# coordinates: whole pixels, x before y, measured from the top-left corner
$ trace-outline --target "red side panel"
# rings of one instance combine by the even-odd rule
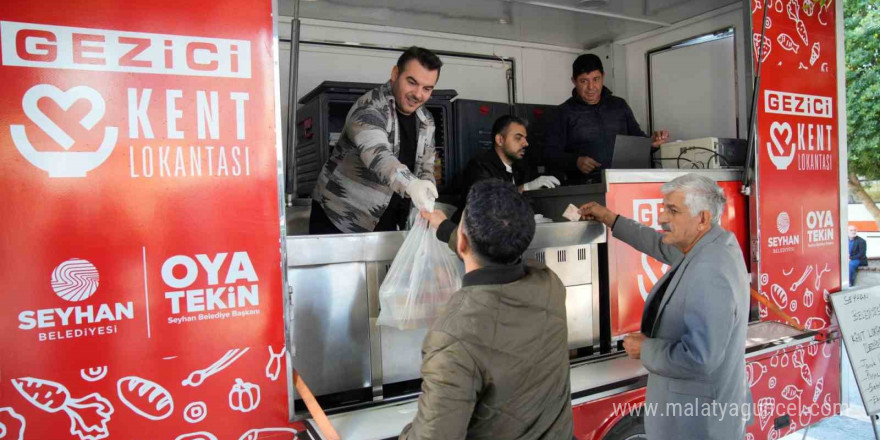
[[[827,342],[815,342],[808,345],[778,351],[770,355],[753,360],[747,364],[747,374],[751,388],[756,415],[753,424],[747,428],[747,440],[774,440],[822,420],[840,413],[840,339]],[[789,423],[777,430],[774,426],[774,421],[787,415]]]
[[[643,405],[645,396],[645,388],[640,388],[635,390],[629,391],[573,407],[574,427],[575,437],[579,440],[601,440],[611,428],[631,411]]]

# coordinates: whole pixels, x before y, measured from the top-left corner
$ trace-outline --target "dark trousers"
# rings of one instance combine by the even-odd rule
[[[407,218],[411,205],[409,200],[402,200],[395,193],[389,206],[383,214],[374,230],[374,232],[404,230]],[[309,235],[340,234],[344,233],[335,226],[329,218],[321,205],[313,199],[312,201],[309,225]]]
[[[850,287],[855,285],[856,276],[858,269],[860,266],[860,260],[849,260],[849,275]]]
[[[320,204],[314,200],[312,200],[309,224],[309,234],[312,235],[335,234],[342,234],[343,232],[337,228],[335,226],[327,216],[324,210]]]

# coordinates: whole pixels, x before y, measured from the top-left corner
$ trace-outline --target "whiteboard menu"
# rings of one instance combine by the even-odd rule
[[[832,303],[839,322],[845,345],[852,367],[868,415],[874,415],[880,412],[880,286],[872,286],[839,292],[831,296]]]

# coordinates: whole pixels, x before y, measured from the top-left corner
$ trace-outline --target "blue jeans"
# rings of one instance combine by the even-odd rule
[[[860,265],[860,260],[849,260],[849,275],[850,287],[855,285],[856,274]]]

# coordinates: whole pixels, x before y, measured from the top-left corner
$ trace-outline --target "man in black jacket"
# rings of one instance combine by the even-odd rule
[[[854,286],[857,272],[859,267],[868,265],[866,253],[866,241],[857,235],[857,228],[851,224],[848,228],[849,244],[849,250],[850,254],[849,261],[849,274],[850,286]]]
[[[521,161],[529,144],[527,140],[527,121],[512,115],[503,115],[493,123],[492,131],[493,149],[484,151],[469,161],[462,174],[461,199],[458,205],[458,209],[452,219],[455,224],[459,223],[468,193],[473,185],[480,181],[493,178],[514,184],[520,192],[533,190],[541,188],[554,188],[560,184],[559,180],[552,176],[539,176],[533,179],[530,170]]]
[[[572,82],[574,86],[572,97],[558,107],[557,117],[550,128],[547,139],[546,159],[552,167],[565,173],[567,177],[566,185],[599,182],[601,169],[610,167],[616,135],[623,135],[647,137],[635,119],[632,111],[624,99],[614,96],[610,90],[604,86],[604,69],[600,58],[592,54],[585,54],[578,57],[573,64]],[[652,134],[653,147],[659,147],[668,137],[668,131],[662,130]]]

